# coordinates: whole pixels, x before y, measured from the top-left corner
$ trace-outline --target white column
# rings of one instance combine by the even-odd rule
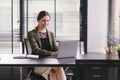
[[[104,46],[106,46],[107,42],[107,35],[108,19],[108,0],[88,0],[88,31],[87,36],[88,34],[88,38],[87,45],[88,43],[87,49],[88,47],[88,52],[101,52],[105,53]]]

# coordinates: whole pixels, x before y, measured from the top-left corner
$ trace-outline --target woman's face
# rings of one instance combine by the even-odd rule
[[[45,16],[39,20],[38,21],[39,26],[43,29],[47,27],[48,26],[50,21],[50,17],[49,16]]]

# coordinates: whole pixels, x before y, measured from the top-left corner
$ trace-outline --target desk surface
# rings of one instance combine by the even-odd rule
[[[78,56],[77,57],[76,61],[76,65],[81,65],[79,66],[83,65],[87,66],[85,65],[89,66],[93,66],[97,65],[102,66],[118,66],[120,62],[120,61],[117,54],[113,54],[109,55],[103,54],[99,53],[101,54],[97,53],[90,53],[86,54],[81,54]]]
[[[93,53],[91,52],[87,54],[79,54],[79,56],[77,56],[77,59],[80,60],[119,60],[118,55],[117,54],[113,54],[109,55],[102,53],[94,53],[96,52]]]
[[[1,57],[0,62],[0,66],[74,66],[75,64],[75,58],[66,58],[60,59],[48,58],[44,58],[38,59],[39,58],[34,59],[36,58],[32,59],[27,59],[29,58],[23,59],[14,59],[15,56],[19,56],[19,54],[0,54],[0,59]]]
[[[76,60],[83,61],[102,61],[106,62],[104,61],[113,62],[114,64],[114,61],[119,62],[120,62],[120,60],[118,58],[117,54],[112,54],[111,56],[105,55],[107,54],[92,53],[92,54],[90,53],[88,54],[80,54],[76,57],[78,58],[65,58],[61,59],[49,58],[43,58],[37,59],[39,58],[29,59],[28,58],[22,59],[14,59],[15,56],[19,56],[20,54],[0,54],[0,59],[1,57],[0,62],[0,66],[75,66],[76,64]],[[22,56],[26,56],[22,54],[21,54]]]

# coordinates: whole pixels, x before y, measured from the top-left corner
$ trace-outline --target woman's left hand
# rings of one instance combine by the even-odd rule
[[[57,52],[51,52],[51,56],[57,57],[55,56],[57,56]]]

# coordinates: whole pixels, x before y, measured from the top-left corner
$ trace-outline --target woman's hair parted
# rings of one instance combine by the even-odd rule
[[[50,18],[50,14],[46,11],[40,11],[37,17],[37,21],[38,21],[45,16],[49,16]]]

